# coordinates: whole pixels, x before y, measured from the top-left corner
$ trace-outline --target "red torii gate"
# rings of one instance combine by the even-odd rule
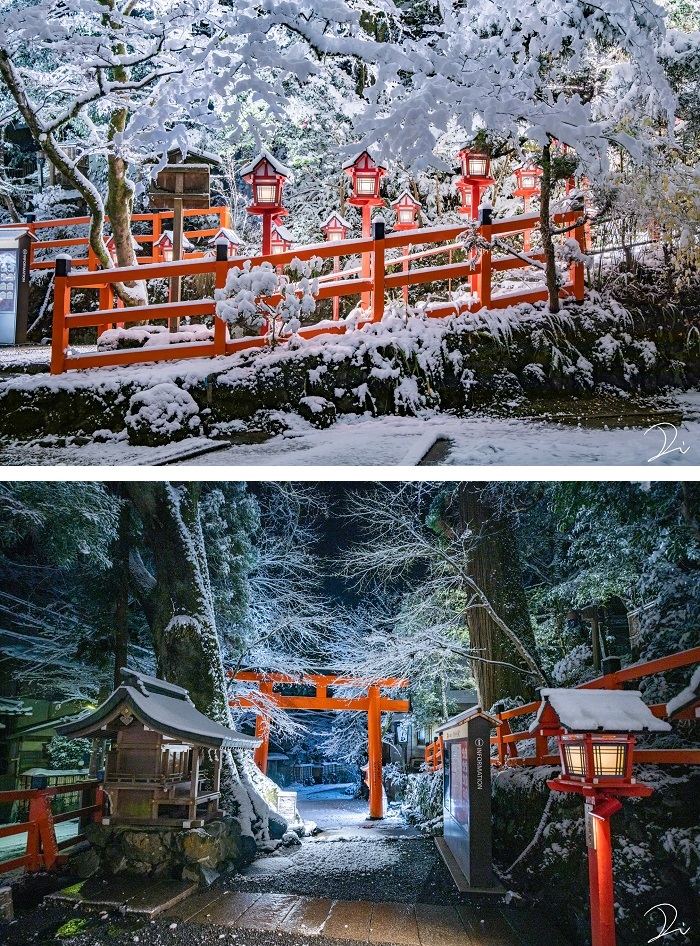
[[[323,674],[305,674],[297,676],[282,673],[245,671],[235,673],[228,671],[227,676],[232,679],[248,682],[258,683],[259,690],[278,707],[288,710],[355,711],[367,712],[368,734],[368,754],[369,818],[380,819],[384,817],[382,787],[381,712],[410,712],[410,701],[382,696],[381,688],[399,689],[408,687],[408,679],[386,678],[372,681],[354,676]],[[270,718],[251,698],[242,697],[229,700],[230,706],[256,709],[257,714],[255,735],[262,740],[259,748],[255,750],[255,761],[259,768],[266,773],[269,744]],[[314,696],[288,696],[275,692],[275,685],[297,685],[315,688]],[[344,698],[327,695],[328,687],[354,686],[366,689],[368,695]]]

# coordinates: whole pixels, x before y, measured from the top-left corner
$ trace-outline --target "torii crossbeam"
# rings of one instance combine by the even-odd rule
[[[390,698],[382,695],[382,689],[402,689],[408,687],[408,680],[397,678],[369,680],[354,676],[328,674],[324,673],[296,675],[269,672],[243,671],[236,673],[229,671],[226,676],[232,679],[258,684],[259,690],[278,707],[288,710],[350,711],[367,713],[368,737],[368,755],[369,817],[373,819],[383,818],[381,712],[410,712],[409,700]],[[257,714],[255,735],[262,740],[259,748],[255,750],[255,762],[266,773],[269,744],[270,718],[254,700],[244,697],[229,700],[230,706],[255,709]],[[290,696],[275,692],[275,688],[292,685],[314,687],[314,696]],[[328,696],[328,688],[351,686],[366,690],[366,695],[351,697]]]

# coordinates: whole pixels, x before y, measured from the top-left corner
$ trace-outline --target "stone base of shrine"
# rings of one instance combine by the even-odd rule
[[[226,815],[201,827],[189,828],[92,824],[86,831],[89,848],[71,857],[70,872],[78,877],[126,875],[138,875],[190,881],[208,885],[222,873],[230,872],[252,861],[256,853],[256,844],[252,837],[242,835],[238,820]]]

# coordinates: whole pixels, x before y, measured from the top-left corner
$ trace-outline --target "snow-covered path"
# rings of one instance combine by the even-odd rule
[[[132,447],[123,439],[66,443],[48,437],[31,443],[5,443],[0,446],[0,464],[104,466],[180,464],[201,467],[270,466],[417,466],[427,455],[430,465],[451,466],[638,466],[647,470],[664,466],[691,466],[700,464],[700,391],[677,392],[664,403],[684,418],[677,428],[677,439],[673,442],[673,429],[666,424],[663,431],[642,426],[589,427],[527,419],[484,416],[456,417],[443,413],[427,412],[415,417],[357,415],[343,416],[327,430],[318,430],[296,415],[284,415],[291,429],[262,443],[226,445],[201,437],[157,448]],[[657,457],[666,442],[668,452]]]
[[[316,840],[326,840],[330,838],[357,837],[367,840],[391,837],[396,838],[400,837],[411,838],[421,836],[417,829],[406,824],[400,817],[397,810],[388,809],[386,817],[380,821],[367,821],[368,802],[362,799],[357,799],[345,793],[351,786],[337,785],[290,786],[290,790],[298,791],[297,806],[303,820],[315,822],[321,833],[305,843],[312,843]]]

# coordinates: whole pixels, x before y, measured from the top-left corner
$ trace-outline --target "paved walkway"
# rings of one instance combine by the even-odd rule
[[[543,946],[542,918],[523,910],[487,905],[446,906],[434,904],[379,903],[309,898],[282,894],[219,891],[195,893],[162,914],[163,919],[178,923],[224,926],[231,929],[283,933],[353,942],[407,946]],[[567,946],[566,941],[547,928],[547,946]]]

